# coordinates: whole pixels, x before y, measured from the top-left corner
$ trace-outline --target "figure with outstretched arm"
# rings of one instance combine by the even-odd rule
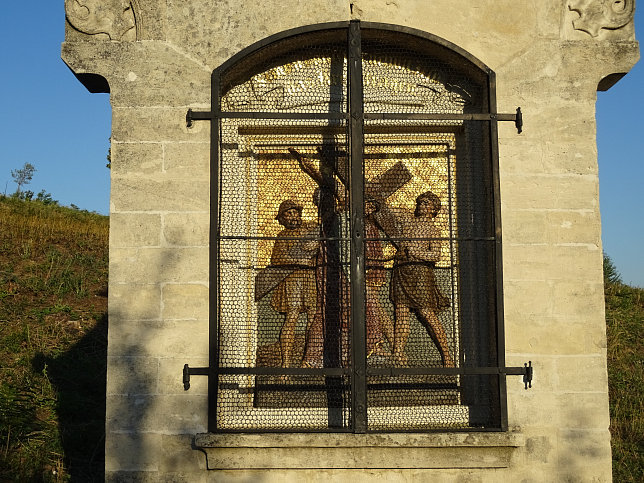
[[[390,298],[394,306],[395,319],[393,356],[398,365],[404,366],[408,364],[405,350],[410,330],[410,312],[414,311],[440,352],[443,366],[454,367],[454,362],[450,354],[446,334],[437,314],[450,306],[450,300],[441,293],[437,284],[434,268],[441,255],[440,232],[433,222],[441,208],[440,198],[430,191],[426,191],[416,198],[416,207],[413,220],[403,227],[404,240],[399,243],[393,269],[390,291]]]
[[[318,248],[318,241],[302,239],[308,237],[317,230],[317,224],[302,223],[302,205],[292,200],[285,200],[280,204],[276,219],[285,228],[278,235],[272,250],[271,261],[271,267],[282,267],[289,270],[288,274],[276,287],[271,298],[271,306],[278,312],[285,314],[285,320],[281,330],[279,339],[282,367],[291,367],[296,325],[300,314],[305,313],[307,317],[307,329],[315,317],[317,299],[315,273],[315,259]]]

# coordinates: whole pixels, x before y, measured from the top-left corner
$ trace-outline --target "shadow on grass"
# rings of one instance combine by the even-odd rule
[[[107,332],[108,320],[106,312],[97,321],[95,326],[67,351],[55,357],[48,356],[38,353],[33,360],[33,369],[39,372],[45,371],[57,394],[57,412],[66,468],[72,482],[103,482],[105,477],[104,468],[106,377],[107,355]]]

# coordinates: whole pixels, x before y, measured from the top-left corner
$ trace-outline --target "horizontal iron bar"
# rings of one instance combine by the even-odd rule
[[[292,368],[270,367],[220,367],[217,372],[220,374],[231,375],[306,375],[329,376],[339,376],[351,374],[351,370],[347,368]]]
[[[251,112],[223,112],[215,113],[214,118],[234,118],[265,119],[318,119],[322,120],[335,119],[348,119],[349,115],[344,112]]]
[[[187,127],[191,127],[194,121],[205,120],[211,120],[219,118],[264,119],[318,119],[323,120],[336,119],[345,120],[349,118],[349,114],[342,112],[274,112],[229,112],[223,111],[219,112],[205,111],[194,111],[190,108],[186,115],[186,123]]]
[[[436,375],[522,375],[525,389],[532,388],[533,370],[531,360],[522,367],[482,367],[458,368],[367,368],[367,376]],[[239,375],[287,375],[336,376],[351,375],[353,371],[347,368],[281,368],[273,367],[269,368],[229,367],[217,369],[216,374]],[[210,375],[210,367],[191,368],[185,363],[183,370],[183,382],[185,391],[190,388],[190,375]]]
[[[238,265],[237,269],[248,270],[262,270],[269,268],[287,269],[291,268],[307,270],[315,270],[322,267],[349,267],[349,262],[348,261],[336,263],[319,263],[317,262],[313,265],[270,265],[266,266],[246,265],[241,265],[241,260],[229,259],[219,259],[223,263],[233,263]],[[368,259],[365,267],[369,269],[376,268],[382,271],[393,271],[393,267],[383,267],[381,262],[394,260],[392,257],[387,259]],[[433,270],[446,270],[460,267],[457,263],[447,265],[435,266],[434,265]]]
[[[364,120],[421,120],[438,121],[442,120],[487,121],[493,120],[502,121],[514,121],[520,133],[522,129],[522,114],[519,107],[516,114],[500,113],[472,113],[468,114],[456,113],[364,113]],[[317,119],[321,120],[338,119],[349,119],[349,114],[345,112],[232,112],[223,111],[216,114],[211,111],[193,111],[189,109],[186,115],[186,123],[188,127],[192,126],[193,121],[202,120],[211,120],[217,118],[280,119]]]
[[[263,135],[284,135],[317,134],[346,135],[346,127],[343,123],[341,126],[325,124],[327,125],[297,124],[294,123],[290,125],[243,125],[238,127],[238,134],[243,135],[252,135],[256,134]],[[366,124],[364,130],[366,134],[400,134],[421,133],[425,134],[430,133],[451,133],[458,132],[462,127],[461,125],[449,124],[440,125],[432,124],[431,121],[423,124],[405,125],[387,124],[383,125],[373,124]],[[421,143],[424,145],[430,143]]]
[[[189,374],[192,375],[208,375],[209,373],[209,367],[204,367],[192,368],[188,367]]]
[[[458,241],[456,242],[465,241],[494,241],[497,239],[491,236],[489,237],[423,237],[417,237],[413,238],[407,237],[400,237],[378,238],[364,238],[364,241]]]
[[[266,236],[237,236],[231,235],[227,236],[223,235],[218,237],[219,239],[224,240],[289,240],[312,241],[329,240],[327,241],[336,240],[349,240],[350,238],[314,237],[294,237]]]
[[[254,236],[238,236],[230,235],[226,236],[222,235],[217,238],[221,240],[238,240],[242,241],[249,240],[289,240],[312,241],[350,241],[352,238],[332,237],[306,237]],[[364,238],[363,241],[455,241],[459,242],[466,241],[495,241],[496,237],[456,237],[452,238],[446,237],[419,237],[415,238],[395,237],[389,238]]]
[[[220,428],[216,428],[216,434],[230,434],[249,433],[253,434],[258,433],[282,433],[286,434],[327,433],[333,432],[334,433],[353,433],[353,428],[347,425],[340,426],[342,427],[332,426],[324,428],[312,428],[304,427],[300,428],[284,427],[283,429],[277,428],[278,429],[270,428],[261,428],[255,429],[250,427],[238,429]],[[343,410],[348,411],[348,408],[342,408]],[[454,432],[451,428],[449,432]]]
[[[416,367],[414,368],[371,368],[367,370],[367,374],[371,376],[382,375],[388,376],[411,375],[496,375],[500,374],[513,375],[525,375],[528,370],[524,367],[474,367],[452,368],[443,367],[439,368],[432,368]]]
[[[257,391],[290,392],[325,392],[329,391],[329,385],[320,383],[316,384],[310,383],[257,383],[252,386],[240,388],[239,384],[235,383],[220,383],[219,387],[223,389],[228,389],[238,391],[242,393],[253,393]],[[413,383],[400,383],[367,383],[367,390],[371,391],[396,390],[416,390],[420,389],[431,390],[457,390],[459,386],[455,383],[433,383],[429,382]],[[350,390],[352,386],[348,381],[347,383],[333,384],[332,388],[342,391]]]
[[[517,121],[517,114],[491,113],[415,113],[364,113],[364,120],[450,120],[481,121],[488,121],[492,120],[503,121]]]
[[[448,368],[444,367],[436,368],[417,367],[413,368],[367,368],[367,375],[372,376],[382,375],[387,376],[414,375],[494,375],[498,374],[515,375],[526,375],[531,368],[525,367],[478,367]],[[269,367],[220,367],[217,372],[220,374],[233,375],[345,375],[352,373],[350,369],[346,368],[291,368]],[[209,375],[209,368],[188,368],[188,374],[193,375]]]

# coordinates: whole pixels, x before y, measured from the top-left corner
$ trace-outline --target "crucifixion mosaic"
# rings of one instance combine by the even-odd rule
[[[219,113],[213,140],[217,148],[213,210],[216,238],[211,238],[215,360],[217,368],[214,419],[219,430],[366,430],[466,428],[493,417],[494,379],[483,366],[496,363],[494,255],[496,247],[490,143],[483,121],[489,120],[486,76],[465,64],[451,64],[445,49],[421,56],[411,38],[365,32],[360,48],[336,31],[319,32],[272,44],[225,67],[216,82],[214,111]]]

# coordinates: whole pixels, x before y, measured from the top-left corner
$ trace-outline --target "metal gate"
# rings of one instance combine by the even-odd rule
[[[273,36],[241,52],[213,72],[211,112],[188,112],[188,125],[195,120],[211,120],[211,159],[210,367],[184,369],[187,388],[191,374],[209,375],[209,431],[398,431],[505,430],[505,375],[523,373],[527,388],[531,368],[504,368],[499,187],[497,160],[497,121],[512,120],[521,129],[521,114],[496,114],[494,73],[467,53],[440,39],[411,29],[355,21],[306,27]]]

